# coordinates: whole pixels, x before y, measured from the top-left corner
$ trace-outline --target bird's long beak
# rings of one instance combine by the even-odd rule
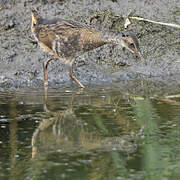
[[[136,50],[135,52],[134,50],[135,55],[141,59],[141,61],[145,61],[143,56],[140,50]]]

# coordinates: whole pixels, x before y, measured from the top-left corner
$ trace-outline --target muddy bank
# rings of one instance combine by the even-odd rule
[[[169,0],[152,2],[150,1],[138,1],[135,3],[122,0],[110,1],[103,1],[85,0],[81,1],[69,0],[43,0],[39,1],[23,0],[16,0],[12,1],[0,1],[0,87],[24,86],[43,87],[43,72],[42,63],[50,56],[46,53],[42,52],[37,44],[33,42],[30,28],[31,19],[30,8],[38,8],[41,15],[50,19],[54,17],[60,17],[68,19],[72,19],[95,26],[103,30],[115,29],[116,30],[123,30],[123,25],[124,21],[122,15],[127,14],[130,9],[135,10],[133,15],[140,16],[158,21],[180,24],[180,12],[178,0],[170,1]],[[74,71],[77,77],[83,84],[88,85],[116,83],[121,87],[126,83],[126,87],[133,82],[144,81],[154,84],[154,87],[158,86],[162,86],[176,89],[180,87],[180,30],[174,28],[142,22],[133,21],[129,29],[134,31],[140,40],[141,46],[141,50],[145,58],[145,62],[141,62],[128,52],[124,52],[118,47],[110,45],[101,47],[78,58],[77,59],[74,67]],[[76,86],[70,81],[68,67],[59,61],[56,60],[50,64],[48,68],[49,74],[49,85],[52,87],[56,85],[68,86]],[[153,88],[152,84],[150,87]]]

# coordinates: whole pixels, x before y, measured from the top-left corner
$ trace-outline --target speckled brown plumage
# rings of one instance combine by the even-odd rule
[[[47,69],[49,62],[55,58],[58,58],[62,60],[70,66],[70,77],[76,82],[79,87],[84,88],[84,86],[78,81],[73,72],[72,67],[75,57],[79,56],[84,53],[88,51],[92,50],[96,48],[109,43],[120,44],[138,56],[141,57],[138,40],[134,34],[125,32],[118,35],[110,32],[106,33],[99,31],[87,25],[86,25],[70,20],[59,19],[61,18],[51,20],[47,20],[40,17],[35,10],[32,10],[32,22],[31,29],[35,39],[43,50],[49,52],[54,57],[44,62],[44,81],[47,87],[48,83]]]

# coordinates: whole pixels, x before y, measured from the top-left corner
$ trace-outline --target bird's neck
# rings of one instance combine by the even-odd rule
[[[121,32],[113,31],[110,31],[106,32],[101,32],[101,35],[104,40],[108,42],[106,43],[120,44],[121,42]]]

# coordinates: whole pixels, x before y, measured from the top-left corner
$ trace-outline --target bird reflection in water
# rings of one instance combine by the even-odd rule
[[[48,106],[48,95],[46,90],[44,101],[44,106],[46,113],[46,117],[41,121],[36,129],[33,134],[32,141],[32,156],[34,159],[37,155],[41,155],[42,153],[61,152],[65,153],[72,152],[82,152],[80,153],[88,152],[92,150],[99,151],[104,151],[108,152],[113,151],[117,151],[121,152],[132,153],[136,151],[139,139],[143,132],[143,126],[138,133],[136,132],[137,136],[128,135],[124,135],[112,137],[112,136],[108,137],[102,135],[101,130],[96,127],[95,120],[92,119],[92,124],[89,123],[87,124],[85,119],[83,119],[76,114],[73,105],[74,100],[75,102],[75,97],[79,99],[84,92],[82,91],[74,93],[69,100],[69,107],[65,110],[57,111],[53,112]]]

